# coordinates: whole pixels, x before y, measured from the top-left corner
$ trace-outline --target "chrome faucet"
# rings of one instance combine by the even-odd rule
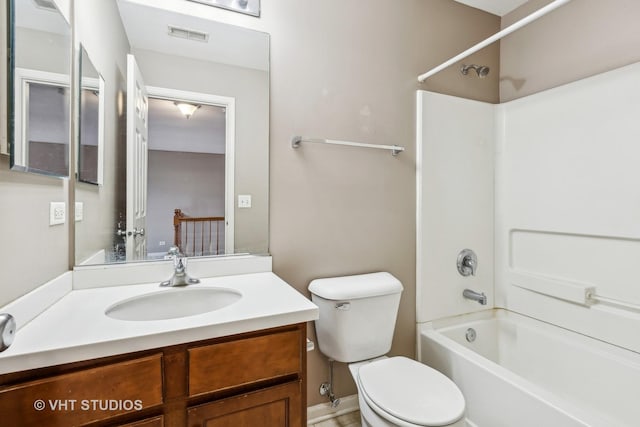
[[[473,250],[469,249],[463,249],[459,254],[457,260],[457,267],[458,271],[461,275],[466,277],[470,275],[475,276],[477,268],[477,257]]]
[[[186,271],[187,262],[188,258],[183,254],[182,254],[177,246],[172,246],[168,252],[169,257],[173,260],[174,268],[174,273],[170,280],[161,282],[159,286],[168,286],[172,287],[177,286],[187,286],[187,285],[200,283],[200,280],[189,276]]]
[[[483,291],[481,294],[477,292],[470,289],[465,289],[463,292],[463,296],[464,298],[479,302],[482,306],[487,304],[487,298]]]

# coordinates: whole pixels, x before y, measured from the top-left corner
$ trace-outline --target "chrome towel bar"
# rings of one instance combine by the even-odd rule
[[[366,148],[373,148],[378,149],[391,150],[392,155],[396,156],[405,150],[405,147],[400,146],[396,145],[386,145],[370,144],[347,141],[336,140],[315,138],[311,138],[299,136],[293,136],[291,143],[292,148],[299,148],[302,142],[309,143],[317,143],[348,146]]]

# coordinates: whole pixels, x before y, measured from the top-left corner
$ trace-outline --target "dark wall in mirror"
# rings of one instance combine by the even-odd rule
[[[174,212],[177,208],[190,219],[207,217],[224,218],[217,225],[223,228],[218,240],[211,238],[190,248],[195,255],[268,252],[269,34],[157,9],[152,2],[137,2],[118,1],[120,24],[111,26],[108,35],[127,38],[149,90],[166,105],[154,125],[150,117],[149,141],[145,167],[149,177],[146,192],[148,211],[144,236],[147,250],[144,260],[163,259],[169,248],[175,243]],[[114,156],[114,174],[106,174],[108,161],[106,155],[104,186],[114,189],[113,198],[95,197],[92,202],[87,202],[87,196],[101,195],[105,191],[77,188],[76,199],[85,202],[85,219],[76,225],[76,264],[112,263],[134,259],[122,251],[134,232],[122,202],[127,190],[126,181],[127,167]],[[104,21],[106,14],[93,12],[79,2],[75,4],[81,32],[79,41],[86,46],[98,73],[103,74],[103,67],[109,67],[108,63],[100,63],[84,37],[93,37],[90,19]],[[167,25],[187,28],[207,34],[209,43],[167,36]],[[210,105],[226,125],[221,134],[196,125],[206,116]],[[211,195],[192,195],[203,182],[220,176],[225,179],[215,185],[216,201],[222,190],[221,201],[211,204]],[[117,212],[111,224],[102,222],[99,227],[88,227],[88,221],[93,221],[91,211],[110,212]],[[175,104],[182,99],[199,107],[190,119],[182,115]],[[123,153],[121,144],[126,144],[126,138],[105,138],[105,153],[110,153],[119,146],[117,153]],[[195,167],[205,158],[216,158],[204,165],[204,169],[217,169],[215,173],[199,174]],[[229,109],[207,99],[232,99],[233,108]],[[238,196],[250,196],[251,208],[238,207]],[[123,129],[113,123],[105,125],[105,134]],[[122,104],[109,98],[117,95],[107,89],[105,103]],[[230,136],[234,143],[232,151],[224,150]],[[201,231],[217,227],[205,224],[195,234],[206,234]],[[208,126],[216,128],[217,119],[214,114]],[[229,235],[233,236],[232,245],[227,245]],[[113,58],[120,65],[125,58]],[[178,171],[186,164],[185,173]],[[184,253],[189,249],[182,243]]]
[[[69,176],[69,150],[71,101],[69,96],[71,68],[71,26],[52,2],[48,7],[38,6],[35,1],[9,0],[9,18],[10,22],[9,43],[11,47],[8,72],[10,100],[8,138],[11,157],[11,165],[13,169],[58,176]]]
[[[103,147],[104,125],[103,117],[104,113],[104,80],[96,70],[85,48],[80,46],[80,79],[78,95],[80,108],[79,113],[78,158],[77,174],[79,181],[92,184],[101,184],[103,176],[102,165],[103,155],[102,151]]]

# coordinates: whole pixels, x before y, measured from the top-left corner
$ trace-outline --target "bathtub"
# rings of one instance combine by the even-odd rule
[[[547,427],[601,426],[606,427],[640,426],[640,354],[627,350],[509,311],[497,309],[421,324],[418,331],[418,360],[448,375],[460,388],[466,400],[466,415],[469,426],[486,427]]]

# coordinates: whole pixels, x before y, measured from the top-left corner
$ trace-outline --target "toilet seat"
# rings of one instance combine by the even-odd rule
[[[464,397],[456,385],[447,377],[434,369],[413,360],[401,356],[382,359],[361,366],[358,373],[359,388],[365,400],[378,415],[396,425],[406,427],[423,426],[427,427],[446,426],[452,424],[461,419],[464,413],[465,405]]]

